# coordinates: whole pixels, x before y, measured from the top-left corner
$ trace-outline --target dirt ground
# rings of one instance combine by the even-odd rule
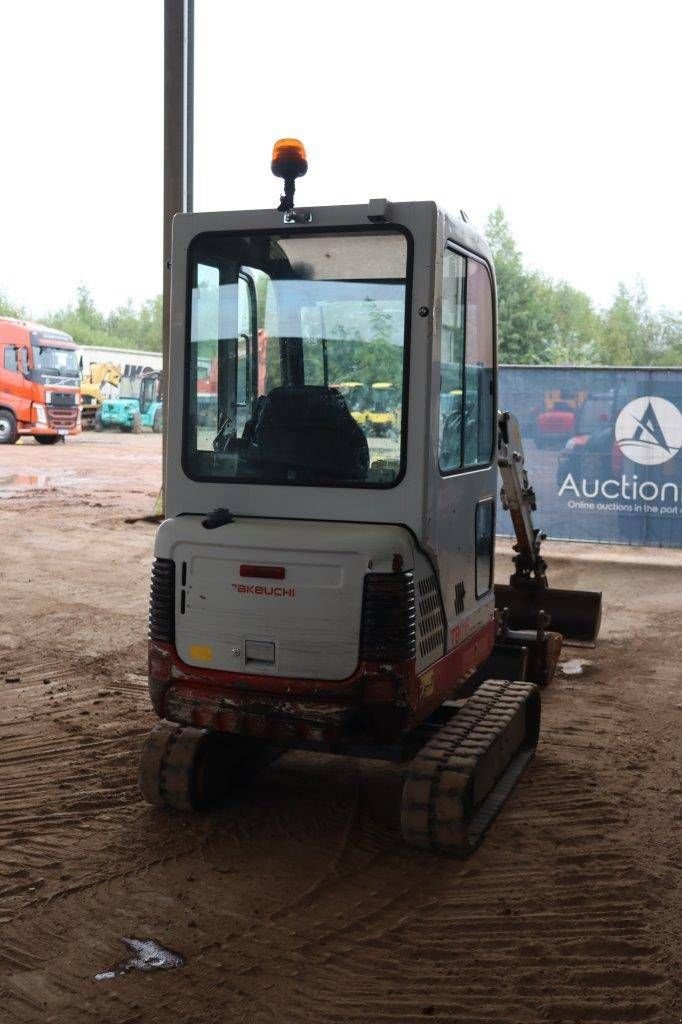
[[[410,1024],[428,1019],[466,1024],[649,1022],[675,1024],[682,1019],[679,987],[682,928],[680,824],[682,692],[680,681],[682,553],[547,544],[552,583],[604,589],[603,636],[594,652],[567,650],[593,662],[580,676],[559,676],[545,692],[543,733],[535,761],[477,853],[465,863],[404,848],[399,834],[400,767],[308,754],[289,754],[219,810],[194,817],[152,809],[141,802],[135,783],[139,749],[154,719],[148,705],[145,676],[147,595],[154,526],[125,520],[151,513],[160,482],[160,438],[104,434],[45,449],[30,441],[0,449],[0,1016],[1,1024],[122,1024],[260,1022],[320,1024]],[[122,937],[151,938],[187,959],[180,969],[94,979],[126,956]],[[500,579],[509,571],[506,554],[497,560]]]

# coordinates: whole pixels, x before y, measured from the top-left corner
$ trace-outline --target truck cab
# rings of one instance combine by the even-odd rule
[[[33,436],[42,444],[53,444],[63,437],[79,433],[81,429],[80,371],[76,345],[69,335],[40,324],[17,319],[0,317],[0,444],[13,444],[22,436]]]

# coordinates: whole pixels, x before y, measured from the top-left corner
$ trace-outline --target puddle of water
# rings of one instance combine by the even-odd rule
[[[47,475],[29,474],[15,474],[0,478],[0,488],[14,490],[32,487],[41,487],[45,486],[48,479]]]
[[[576,658],[560,663],[560,667],[562,674],[567,676],[582,675],[587,667],[588,668],[593,664],[590,660]]]
[[[158,970],[166,970],[182,967],[186,961],[182,955],[166,949],[154,940],[150,939],[140,939],[123,937],[121,941],[128,951],[132,954],[130,958],[119,963],[109,970],[95,974],[95,980],[100,981],[109,980],[133,970],[147,972]]]
[[[35,489],[37,490],[76,483],[76,473],[72,470],[66,470],[56,474],[13,474],[9,476],[0,477],[0,493],[11,494],[16,494]]]

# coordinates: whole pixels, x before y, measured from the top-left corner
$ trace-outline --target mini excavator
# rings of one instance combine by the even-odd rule
[[[302,749],[405,762],[401,828],[407,844],[466,857],[476,846],[534,755],[540,727],[540,690],[554,674],[563,639],[592,644],[599,630],[601,594],[549,588],[517,421],[497,408],[496,295],[492,257],[484,238],[463,218],[453,218],[432,202],[393,203],[380,198],[363,205],[299,208],[294,203],[296,180],[308,171],[305,152],[299,140],[285,139],[275,145],[271,170],[285,182],[278,210],[182,214],[174,218],[166,464],[166,519],[158,529],[151,580],[149,627],[149,691],[160,722],[145,741],[138,775],[146,801],[188,812],[212,804],[289,749]],[[395,428],[381,437],[354,417],[338,380],[370,384],[381,379],[395,388]],[[514,571],[507,586],[493,584],[498,471],[516,535]],[[210,395],[202,385],[207,365],[216,369]]]

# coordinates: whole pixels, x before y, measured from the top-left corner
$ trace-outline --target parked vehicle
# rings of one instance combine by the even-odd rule
[[[95,418],[95,430],[114,428],[124,432],[141,433],[144,427],[151,428],[156,434],[163,431],[163,417],[160,393],[160,372],[154,371],[133,379],[122,378],[118,398],[104,400]]]
[[[575,434],[577,418],[587,395],[586,391],[575,392],[555,387],[545,392],[543,408],[536,413],[531,432],[539,449],[562,448],[567,440]]]
[[[376,382],[371,385],[369,400],[369,410],[367,415],[368,429],[372,435],[382,437],[387,435],[390,431],[398,428],[400,420],[400,412],[399,408],[400,396],[398,389],[391,382]]]
[[[619,470],[622,459],[621,452],[614,440],[613,429],[616,413],[614,405],[615,399],[613,392],[589,394],[578,412],[573,433],[558,456],[557,463],[557,484],[560,486],[568,473],[576,475],[584,474],[604,477]]]
[[[474,849],[534,755],[540,724],[539,686],[551,681],[563,636],[592,643],[599,629],[600,593],[550,589],[540,546],[544,536],[534,525],[535,494],[527,477],[518,423],[510,413],[497,413],[495,285],[490,251],[478,232],[426,201],[294,209],[295,180],[308,170],[305,150],[296,139],[276,143],[271,168],[285,183],[279,209],[177,215],[173,224],[169,426],[165,456],[165,518],[157,534],[151,577],[149,628],[149,692],[160,722],[144,743],[139,768],[140,791],[149,803],[187,812],[211,804],[290,748],[407,762],[400,821],[406,843],[464,857]],[[329,372],[329,366],[352,368],[362,348],[364,367],[389,362],[384,327],[389,322],[402,325],[390,342],[391,387],[405,398],[406,418],[378,444],[359,426],[346,396],[359,373]],[[514,573],[503,588],[493,584],[498,466],[516,537]],[[200,410],[199,368],[208,359],[218,360],[218,395],[211,425]],[[454,367],[444,391],[455,400],[457,365],[462,401],[452,403],[450,439],[436,413],[443,390],[443,364]],[[256,327],[268,318],[270,364]],[[357,316],[369,294],[374,316]],[[241,428],[237,411],[244,400],[248,417]],[[240,359],[242,325],[249,325]],[[238,288],[243,275],[253,286]]]
[[[341,392],[354,419],[369,436],[380,437],[385,436],[399,425],[400,413],[399,407],[400,397],[397,390],[391,382],[376,382],[369,386],[357,381],[343,381],[333,386]]]
[[[107,362],[105,363],[91,363],[87,372],[82,378],[81,385],[81,395],[82,405],[81,416],[83,429],[94,428],[96,415],[103,401],[108,398],[115,398],[121,381],[122,375],[120,366]]]
[[[79,433],[81,429],[80,371],[76,346],[70,335],[31,321],[0,317],[0,444],[13,444],[22,436],[33,436],[40,444],[51,445],[66,436]]]

